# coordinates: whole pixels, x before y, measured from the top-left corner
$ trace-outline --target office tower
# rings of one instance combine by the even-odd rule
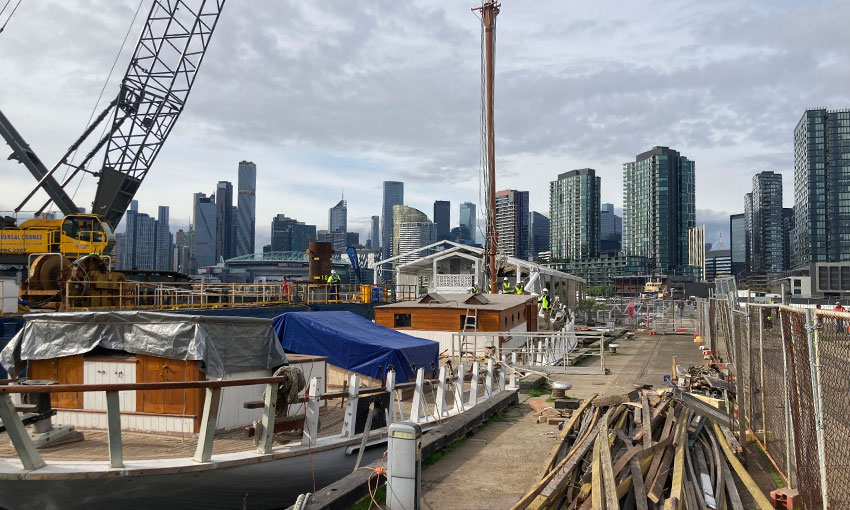
[[[437,230],[437,240],[444,240],[449,239],[451,230],[450,219],[450,201],[438,200],[434,202],[434,212],[433,217]]]
[[[159,206],[155,228],[156,230],[155,237],[154,269],[161,270],[172,270],[171,260],[172,250],[171,251],[172,241],[172,236],[170,232],[169,217],[169,206]]]
[[[787,270],[791,269],[793,238],[793,234],[795,230],[795,223],[794,208],[782,208],[782,243],[783,261],[784,265],[783,270]]]
[[[709,251],[704,255],[706,260],[704,274],[704,280],[709,282],[719,278],[732,276],[731,267],[731,250],[715,250]]]
[[[532,211],[529,215],[529,255],[528,259],[532,261],[537,259],[539,253],[549,251],[550,247],[550,221],[548,217],[536,211]]]
[[[317,241],[317,233],[315,225],[308,225],[303,222],[300,222],[283,214],[278,214],[273,219],[271,225],[271,251],[281,252],[285,251],[306,252],[310,242]]]
[[[172,252],[172,267],[175,272],[188,273],[191,271],[191,239],[190,232],[185,232],[181,229],[176,232]]]
[[[192,235],[192,243],[191,252],[194,263],[192,269],[202,268],[216,264],[215,254],[216,208],[214,196],[207,196],[203,193],[194,193],[193,198]]]
[[[255,225],[256,203],[256,166],[253,162],[241,161],[238,167],[238,197],[236,250],[235,257],[255,253]]]
[[[524,260],[528,258],[528,232],[529,210],[529,191],[503,190],[496,192],[496,209],[495,214],[498,237],[498,252],[503,255],[519,258]]]
[[[346,247],[352,246],[356,246],[360,245],[360,240],[359,236],[360,236],[359,232],[346,232]]]
[[[601,178],[596,176],[593,169],[585,168],[559,174],[557,181],[550,181],[550,242],[552,259],[578,260],[599,256],[600,236],[600,198]]]
[[[623,171],[623,192],[624,204],[623,227],[623,248],[627,255],[643,256],[653,260],[656,270],[666,271],[678,269],[688,264],[688,229],[695,227],[695,163],[669,147],[656,147],[637,156],[635,162],[625,163]]]
[[[235,239],[233,225],[234,225],[233,188],[232,183],[225,181],[219,181],[217,185],[216,196],[216,260],[233,258],[235,255]]]
[[[331,244],[334,252],[340,254],[345,253],[347,246],[347,232],[333,232],[326,230],[318,230],[316,233],[316,240],[320,242],[326,242]]]
[[[459,223],[461,235],[463,235],[463,228],[464,226],[469,237],[463,239],[467,239],[473,243],[475,243],[477,236],[477,225],[476,206],[474,203],[466,202],[460,204],[459,211]]]
[[[782,178],[780,174],[768,170],[754,175],[752,179],[752,204],[750,208],[751,217],[749,222],[751,226],[750,245],[750,272],[754,274],[779,274],[784,270],[785,264],[783,256],[782,209]]]
[[[406,253],[401,247],[401,228],[403,223],[431,223],[426,214],[414,208],[403,205],[395,205],[393,208],[393,233],[391,243],[391,255],[395,256]]]
[[[850,158],[850,144],[847,140],[850,129],[850,110],[809,109],[805,111],[794,131],[794,191],[795,235],[792,250],[795,255],[794,268],[820,262],[838,262],[850,260]]]
[[[117,266],[118,269],[127,270],[135,269],[135,244],[137,224],[136,217],[138,214],[138,200],[132,200],[128,209],[125,214],[123,221],[125,225],[125,236],[122,256],[120,260],[120,266]]]
[[[371,226],[370,233],[371,249],[378,249],[381,247],[380,224],[380,217],[374,214],[371,218]]]
[[[384,181],[383,186],[383,200],[381,224],[382,229],[381,244],[383,251],[383,259],[389,258],[395,245],[393,244],[394,232],[394,206],[403,204],[404,183],[395,181]]]
[[[329,225],[328,230],[331,232],[347,232],[347,201],[341,199],[337,204],[329,209]]]
[[[124,269],[123,262],[127,254],[126,239],[126,233],[115,233],[115,245],[111,253],[112,261],[112,268],[116,270],[120,270]],[[126,222],[126,212],[123,221]]]
[[[748,256],[749,250],[747,243],[746,222],[744,214],[736,214],[730,216],[730,226],[731,268],[732,274],[736,276],[747,271],[749,264],[749,260]]]
[[[612,203],[601,204],[600,213],[600,252],[615,255],[621,251],[622,247],[622,218],[614,213],[614,207]]]

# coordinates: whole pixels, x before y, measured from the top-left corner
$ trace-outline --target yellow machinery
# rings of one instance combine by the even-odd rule
[[[57,300],[68,283],[76,285],[94,280],[125,279],[123,274],[117,273],[113,274],[109,271],[110,259],[100,254],[111,252],[116,240],[111,227],[97,215],[85,214],[73,214],[60,219],[28,219],[17,227],[5,227],[0,230],[0,262],[27,264],[27,281],[21,286],[21,298],[38,307],[54,302],[58,306]]]
[[[649,281],[645,283],[644,293],[642,293],[642,297],[651,297],[664,298],[666,291],[666,286],[660,281]]]

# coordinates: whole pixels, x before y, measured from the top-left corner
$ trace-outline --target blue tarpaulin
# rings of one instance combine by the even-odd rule
[[[325,311],[321,312],[288,312],[273,318],[273,327],[285,350],[299,354],[327,356],[330,364],[376,379],[383,379],[390,364],[396,372],[396,380],[400,382],[412,380],[418,368],[423,367],[428,377],[435,377],[438,366],[439,342],[414,337],[374,323],[364,317],[348,311]]]

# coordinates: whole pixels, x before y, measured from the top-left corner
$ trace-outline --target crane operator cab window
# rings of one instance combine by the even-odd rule
[[[103,240],[99,222],[95,218],[89,217],[82,217],[68,216],[63,223],[63,233],[67,236],[76,240],[89,243],[94,242],[100,242]]]

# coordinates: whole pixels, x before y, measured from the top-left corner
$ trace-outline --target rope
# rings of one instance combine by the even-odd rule
[[[5,23],[0,28],[0,33],[2,33],[5,29],[12,17],[15,13],[21,3],[22,0],[18,0],[17,4],[15,6],[11,12]],[[6,4],[4,6],[2,11],[0,11],[0,15],[2,15],[2,13],[6,8],[9,4],[10,0],[7,0]]]

